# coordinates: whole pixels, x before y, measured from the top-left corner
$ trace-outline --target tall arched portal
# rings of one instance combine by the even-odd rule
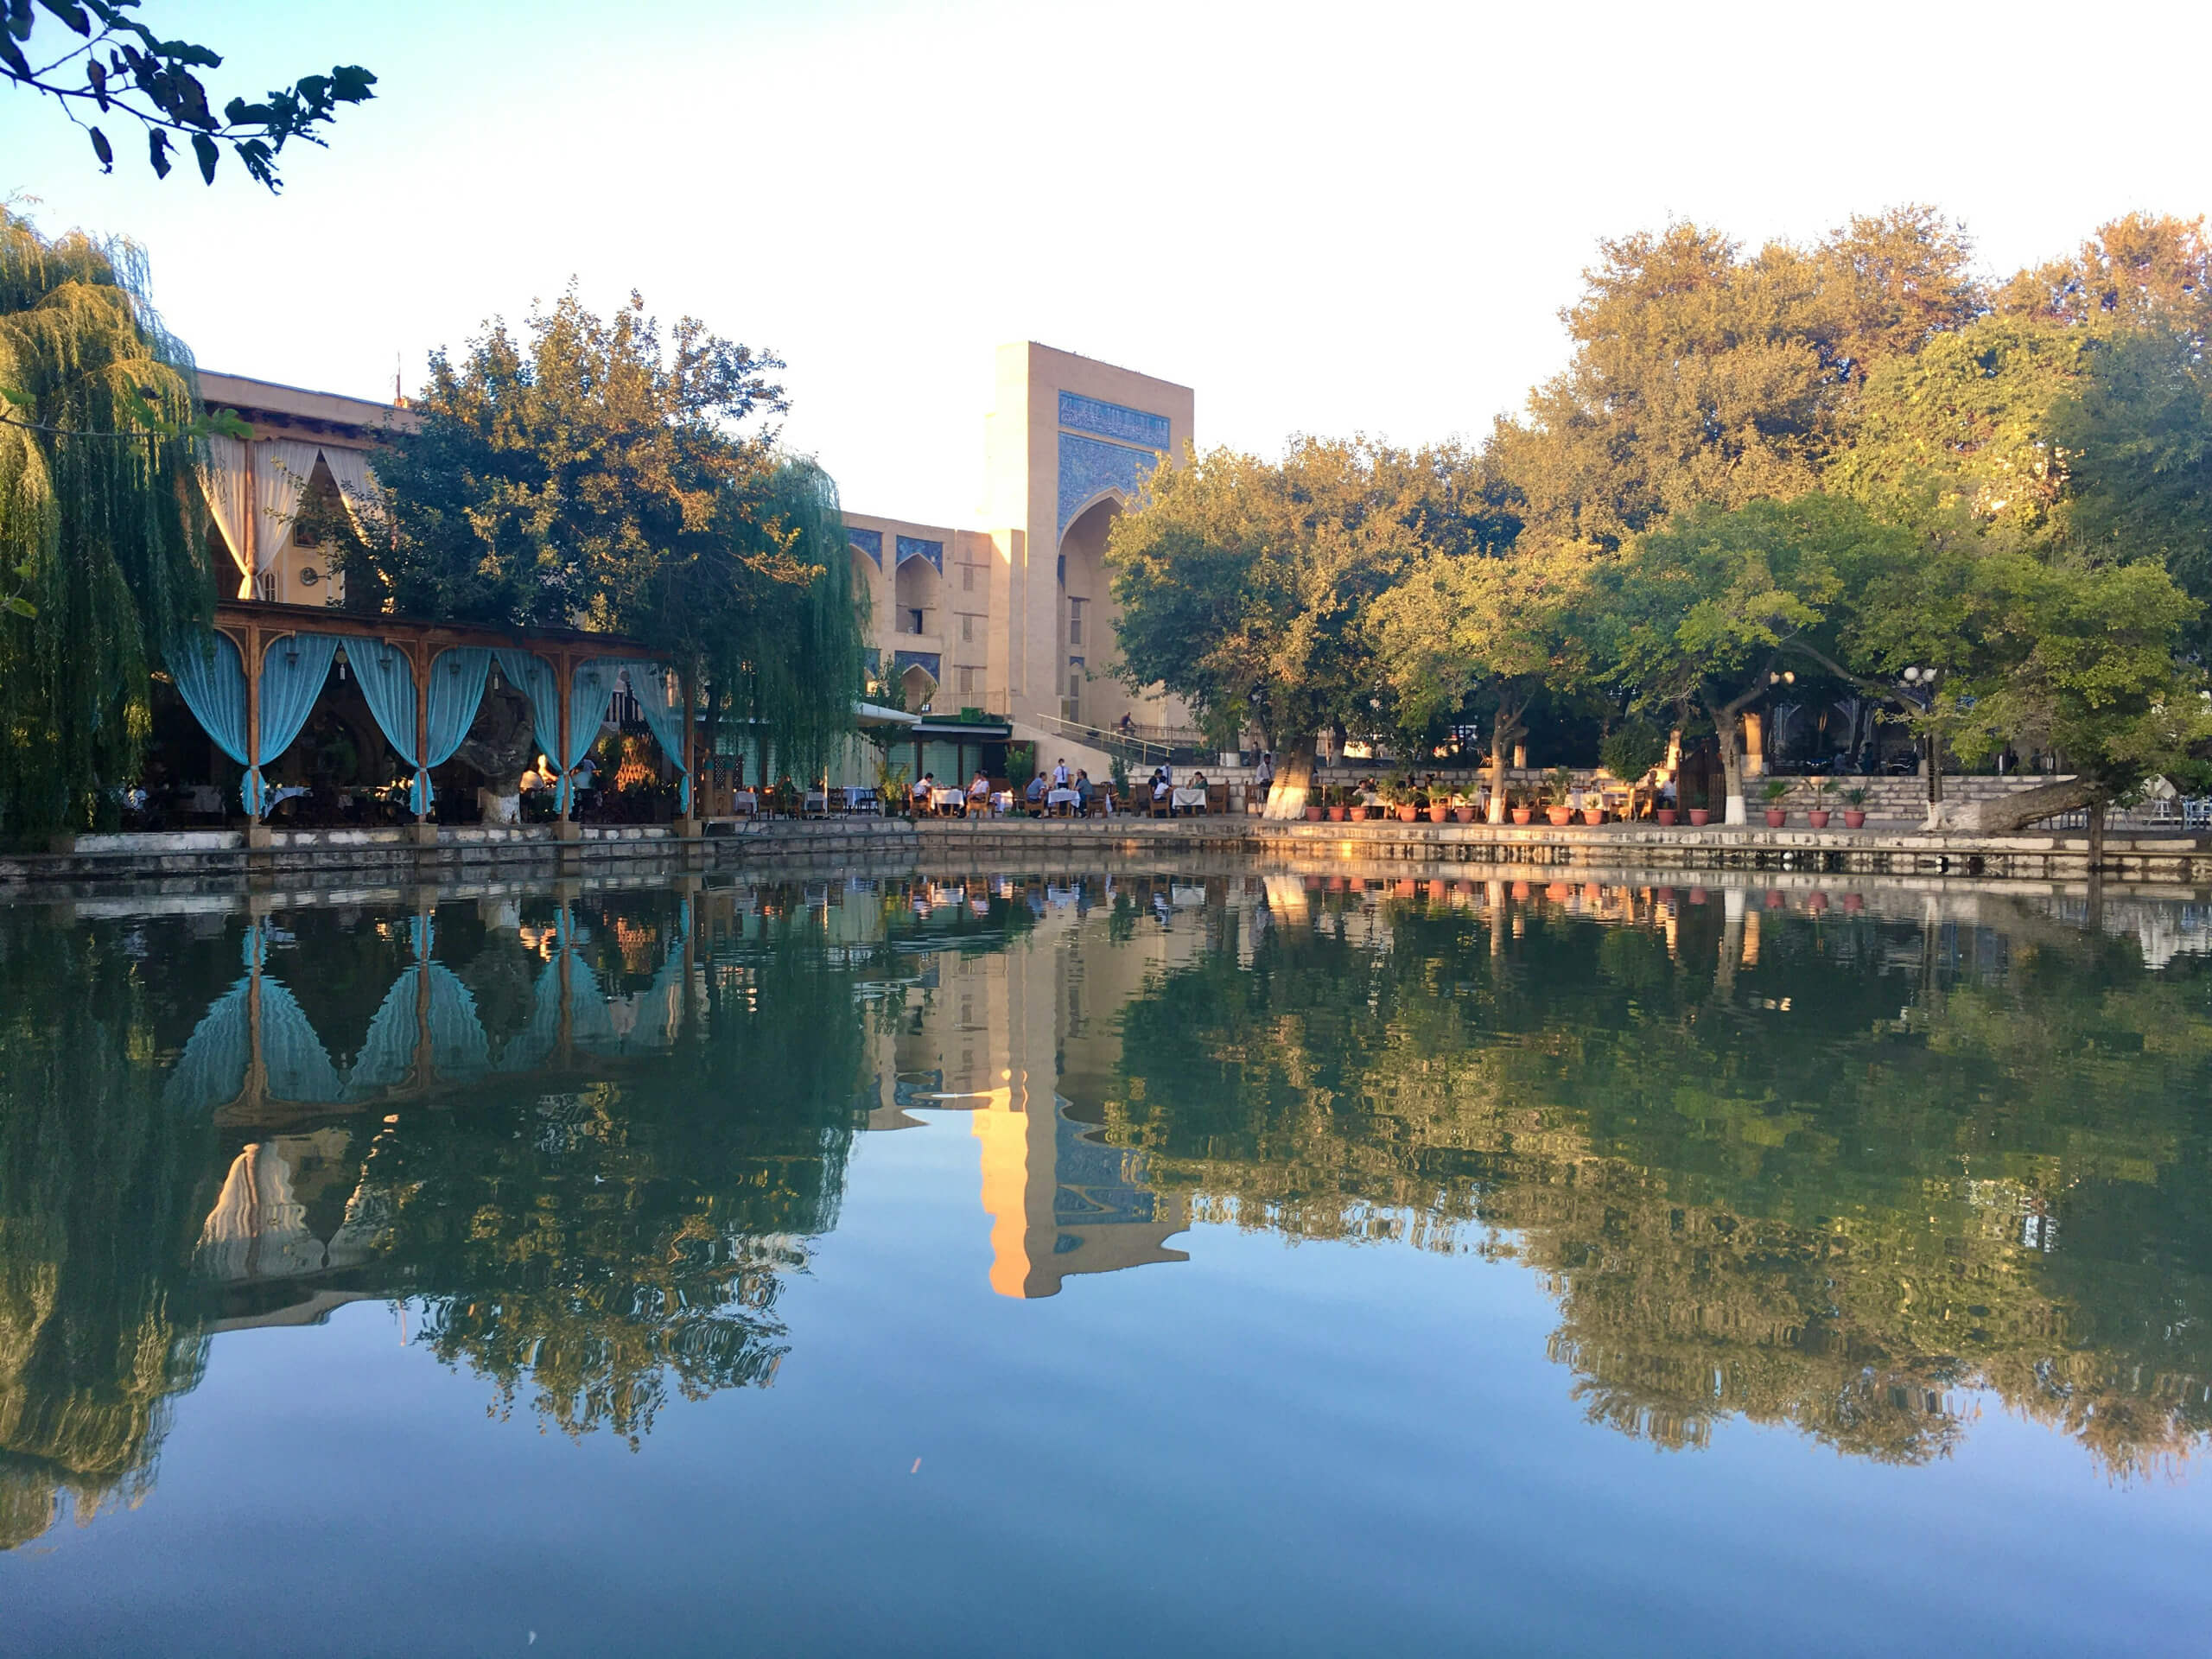
[[[1061,539],[1058,569],[1058,617],[1059,692],[1063,718],[1094,727],[1112,727],[1126,714],[1141,723],[1147,718],[1125,686],[1107,673],[1116,655],[1115,628],[1118,610],[1112,601],[1105,552],[1110,526],[1123,509],[1121,493],[1110,492],[1079,512]]]

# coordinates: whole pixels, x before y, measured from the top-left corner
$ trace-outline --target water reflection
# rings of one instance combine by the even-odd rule
[[[1592,1421],[1669,1446],[1702,1446],[1728,1416],[1785,1424],[1858,1455],[1908,1464],[1943,1455],[1988,1398],[2078,1439],[2120,1476],[2173,1465],[2211,1428],[2206,1106],[2212,1051],[2202,915],[2177,906],[2114,909],[2092,935],[2061,899],[2023,904],[1876,891],[1457,880],[1352,882],[1212,874],[709,887],[88,919],[0,910],[0,1548],[148,1490],[167,1421],[225,1331],[315,1322],[349,1300],[403,1302],[413,1340],[552,1427],[643,1440],[671,1399],[771,1383],[792,1343],[779,1300],[837,1225],[857,1134],[966,1125],[993,1292],[1050,1297],[1080,1275],[1189,1260],[1194,1222],[1517,1261],[1540,1274],[1559,1308],[1549,1349]]]

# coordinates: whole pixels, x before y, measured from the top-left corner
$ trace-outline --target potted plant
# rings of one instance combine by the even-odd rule
[[[1856,830],[1864,827],[1866,816],[1864,808],[1868,791],[1865,787],[1854,787],[1842,791],[1842,798],[1845,803],[1844,818],[1846,828]]]
[[[1763,787],[1762,795],[1766,804],[1765,821],[1768,827],[1778,829],[1786,826],[1788,812],[1782,804],[1790,792],[1790,785],[1783,779],[1770,779]]]
[[[1833,779],[1824,776],[1816,779],[1813,785],[1815,805],[1808,810],[1808,818],[1810,827],[1815,830],[1823,830],[1828,826],[1831,814],[1827,805],[1827,800],[1834,787]]]
[[[1599,826],[1605,823],[1606,814],[1602,804],[1593,806],[1586,804],[1582,815],[1585,825]],[[1589,798],[1586,796],[1586,803]]]
[[[1325,804],[1330,791],[1325,786],[1316,784],[1309,787],[1304,814],[1306,822],[1321,823],[1328,815]]]
[[[1329,822],[1340,823],[1345,821],[1349,804],[1346,798],[1350,791],[1343,786],[1329,786],[1323,791],[1325,816]]]
[[[1533,805],[1528,799],[1515,798],[1509,794],[1509,814],[1513,823],[1517,825],[1527,825],[1531,823],[1533,815]]]
[[[1702,786],[1685,792],[1685,805],[1690,824],[1694,827],[1704,827],[1710,822],[1709,796]]]
[[[1676,807],[1662,805],[1655,808],[1655,817],[1657,823],[1663,827],[1673,827],[1677,823],[1679,815]]]
[[[1441,791],[1432,790],[1427,798],[1427,810],[1429,820],[1434,823],[1441,823],[1446,821],[1450,814],[1451,807],[1449,800]]]
[[[1473,804],[1455,794],[1452,802],[1452,816],[1456,822],[1463,824],[1471,823],[1476,817],[1477,808]]]
[[[1554,827],[1564,827],[1571,822],[1573,810],[1568,804],[1573,789],[1572,772],[1562,765],[1546,773],[1544,787],[1548,818]]]

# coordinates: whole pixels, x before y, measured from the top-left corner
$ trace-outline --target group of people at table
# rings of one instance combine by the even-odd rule
[[[980,768],[965,788],[939,785],[931,772],[925,772],[912,787],[911,800],[915,811],[966,816],[985,812],[1088,816],[1096,811],[1109,814],[1118,809],[1111,789],[1094,784],[1084,769],[1071,769],[1064,758],[1049,772],[1034,775],[1022,791],[996,788]],[[1207,810],[1207,782],[1203,772],[1194,773],[1186,783],[1177,785],[1168,765],[1157,767],[1143,788],[1155,814],[1203,813]]]

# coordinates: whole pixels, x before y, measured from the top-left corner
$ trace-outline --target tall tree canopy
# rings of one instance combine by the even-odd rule
[[[27,221],[0,211],[0,590],[9,601],[0,614],[0,836],[18,836],[65,826],[84,829],[115,814],[114,789],[135,775],[149,727],[149,673],[174,643],[211,614],[213,589],[194,461],[195,391],[190,355],[163,330],[147,302],[143,257],[132,245],[71,235],[48,242]]]
[[[862,642],[834,483],[816,465],[780,453],[773,428],[753,423],[787,408],[773,357],[715,336],[688,318],[665,340],[638,295],[609,319],[594,315],[572,293],[531,319],[524,340],[495,322],[457,359],[438,353],[418,408],[421,424],[380,465],[386,520],[338,539],[351,605],[505,627],[571,626],[627,633],[705,675],[718,715],[755,722],[788,763],[811,766],[834,733],[849,728]]]
[[[139,0],[0,0],[0,79],[54,99],[68,118],[82,126],[102,171],[112,172],[114,148],[102,124],[136,123],[146,136],[149,164],[157,177],[167,177],[179,140],[188,145],[206,183],[213,184],[223,147],[227,146],[251,178],[275,192],[281,188],[277,155],[291,139],[321,145],[317,129],[334,119],[340,105],[368,101],[376,76],[357,65],[342,65],[268,92],[257,102],[233,96],[218,118],[197,71],[220,68],[223,58],[202,44],[161,36],[135,16]]]
[[[1491,438],[1494,462],[1518,495],[1529,524],[1559,539],[1584,539],[1606,550],[1669,514],[1704,504],[1733,507],[1761,497],[1785,498],[1811,488],[1847,435],[1858,393],[1874,365],[1910,353],[1974,315],[1981,304],[1963,235],[1929,208],[1914,207],[1853,220],[1810,249],[1775,243],[1748,257],[1735,240],[1688,222],[1604,243],[1580,301],[1560,314],[1575,346],[1568,368],[1531,392],[1525,420],[1502,422]]]
[[[1124,676],[1134,685],[1163,684],[1206,718],[1249,719],[1285,756],[1267,810],[1272,817],[1302,814],[1317,734],[1351,720],[1371,726],[1385,688],[1368,623],[1368,609],[1426,547],[1465,550],[1495,531],[1496,509],[1468,455],[1453,448],[1406,451],[1371,442],[1298,439],[1279,463],[1222,448],[1192,457],[1185,467],[1161,467],[1136,509],[1116,520],[1108,544]]]

